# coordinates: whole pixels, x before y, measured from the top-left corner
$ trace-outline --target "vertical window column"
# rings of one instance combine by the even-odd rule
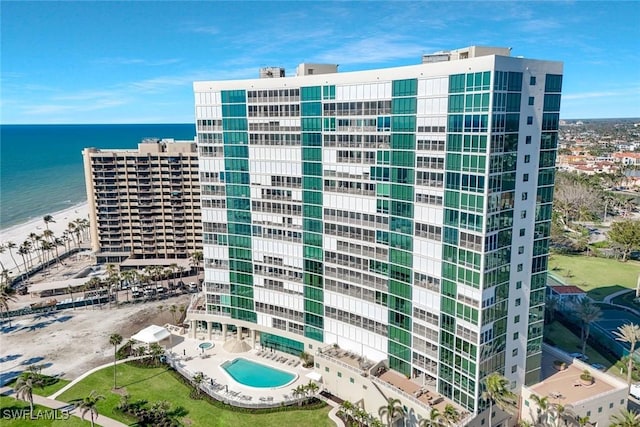
[[[532,268],[527,345],[527,352],[525,382],[528,385],[539,381],[542,338],[544,322],[544,299],[545,285],[547,277],[553,194],[555,178],[555,160],[557,148],[562,81],[563,75],[546,74],[545,79],[545,91],[544,95],[542,129],[540,145],[540,154],[538,175]]]
[[[253,275],[251,241],[251,214],[248,142],[246,109],[246,92],[242,90],[221,91],[222,103],[226,201],[227,206],[229,259],[230,294],[230,317],[255,323],[257,319],[253,297]]]
[[[305,323],[304,332],[305,337],[323,342],[324,318],[323,265],[323,220],[322,213],[323,209],[322,162],[322,96],[329,98],[332,91],[328,89],[323,90],[321,86],[301,88],[302,166],[303,212],[304,302],[304,319]],[[333,91],[335,97],[335,87]]]
[[[416,147],[415,136],[416,129],[417,79],[392,81],[391,152],[387,155],[390,168],[389,215],[389,279],[388,310],[389,314],[388,341],[389,364],[391,368],[407,375],[411,375],[412,290],[413,276],[413,251],[415,179],[415,151]]]

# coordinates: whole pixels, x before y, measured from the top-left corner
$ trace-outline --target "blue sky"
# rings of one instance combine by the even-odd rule
[[[512,47],[512,55],[562,61],[566,63],[561,118],[640,117],[640,3],[635,1],[513,2],[336,2],[161,2],[28,2],[1,1],[1,123],[183,123],[194,121],[192,81],[256,78],[260,66],[284,66],[290,76],[300,62],[340,63],[340,71],[418,64],[422,54],[476,44]]]

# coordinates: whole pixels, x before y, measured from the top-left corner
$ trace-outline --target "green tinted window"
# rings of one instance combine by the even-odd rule
[[[322,119],[320,118],[302,118],[301,121],[301,127],[303,132],[308,131],[322,131]]]
[[[407,79],[405,80],[394,80],[392,84],[392,97],[407,96],[415,96],[417,93],[417,79]]]
[[[465,99],[464,95],[450,95],[449,97],[448,108],[448,112],[451,113],[460,113],[464,111],[464,103]],[[470,96],[472,95],[467,95]]]
[[[228,105],[222,104],[222,113],[223,117],[246,117],[246,104],[242,104]]]
[[[417,102],[415,97],[411,97],[409,98],[396,98],[392,99],[392,114],[416,114],[416,108]]]
[[[322,116],[322,104],[319,102],[303,102],[301,105],[301,115],[304,116]]]
[[[335,85],[330,85],[332,86],[323,86],[323,99],[327,100],[331,100],[335,99],[335,94],[336,90]]]
[[[321,87],[319,86],[316,86],[312,87],[302,87],[301,90],[301,101],[320,101],[321,99]]]
[[[465,74],[459,74],[455,75],[449,75],[449,93],[460,93],[465,91]]]
[[[416,128],[416,116],[392,116],[392,128],[391,128],[393,132],[415,132]]]
[[[246,102],[246,94],[245,90],[222,90],[221,93],[221,99],[223,104],[230,103],[242,103]]]
[[[303,133],[302,136],[302,146],[322,146],[322,134],[320,133]]]
[[[561,92],[562,88],[562,80],[563,76],[561,75],[547,74],[545,78],[545,92]]]

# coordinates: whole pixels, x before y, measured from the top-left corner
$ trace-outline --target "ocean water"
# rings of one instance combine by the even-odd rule
[[[53,212],[61,210],[86,200],[82,154],[82,150],[87,147],[106,148],[137,148],[137,144],[146,137],[168,138],[192,140],[195,134],[195,124],[128,124],[126,125],[0,125],[0,230]]]

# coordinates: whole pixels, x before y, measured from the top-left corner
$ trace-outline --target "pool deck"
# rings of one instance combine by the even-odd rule
[[[177,367],[193,374],[201,372],[206,376],[202,385],[227,401],[232,404],[237,403],[241,406],[278,406],[283,402],[294,400],[292,390],[298,386],[308,384],[311,380],[306,376],[312,369],[303,368],[299,357],[279,351],[261,350],[258,343],[257,348],[238,353],[229,352],[223,348],[224,342],[221,335],[213,335],[211,340],[189,338],[187,334],[177,335],[173,332],[173,345],[166,346]],[[285,386],[272,388],[258,388],[246,386],[235,381],[219,365],[240,357],[297,375],[296,379]],[[215,347],[204,350],[198,347],[202,342],[212,342]],[[228,334],[227,340],[235,339]],[[321,391],[322,385],[318,384]]]

